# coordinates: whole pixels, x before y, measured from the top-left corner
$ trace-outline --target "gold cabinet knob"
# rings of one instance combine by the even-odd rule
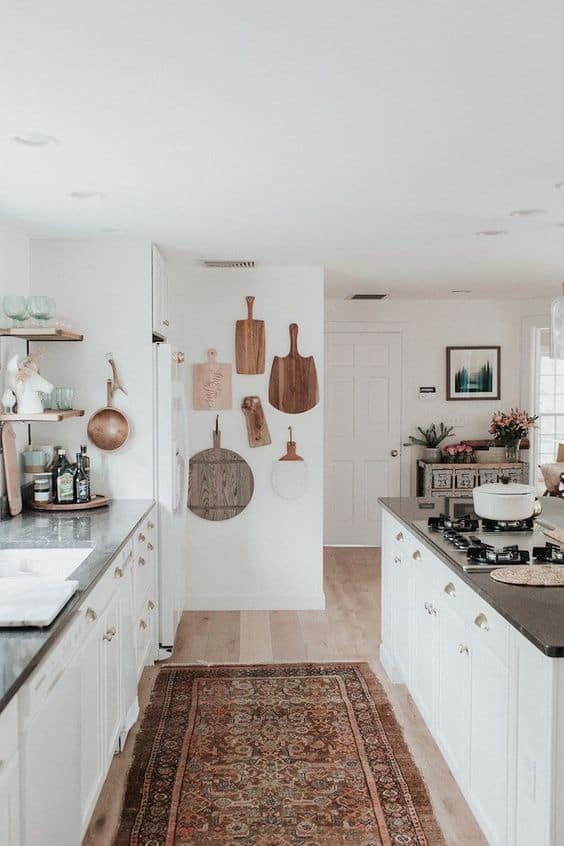
[[[450,581],[444,588],[444,592],[448,595],[454,597],[456,596],[456,590],[454,584]]]
[[[399,450],[395,449],[392,449],[390,452],[391,457],[397,457],[399,454]]]
[[[398,565],[402,563],[402,561],[401,557],[396,555],[394,558],[394,562],[397,566]]]
[[[140,556],[138,560],[138,565],[141,566],[145,566],[146,562],[144,558]]]
[[[146,539],[145,535],[142,533],[141,532],[138,536],[138,540],[142,543],[144,543]]]
[[[143,619],[142,618],[139,622],[139,627],[141,630],[145,630],[147,628],[147,624],[145,620]]]
[[[412,559],[416,561],[420,561],[422,558],[422,554],[420,550],[416,550],[413,552]]]
[[[399,542],[400,542],[404,540],[404,536],[402,532],[400,531],[397,535],[396,533],[395,540]]]
[[[474,622],[477,627],[484,631],[489,631],[489,623],[485,614],[481,613],[475,618]]]
[[[114,571],[114,578],[116,579],[122,579],[124,574],[123,571],[120,567],[116,567]]]
[[[154,547],[152,543],[150,542],[148,542],[147,547],[149,551],[153,551],[154,549]]]
[[[93,608],[89,607],[88,607],[85,613],[85,617],[87,622],[89,623],[95,621],[97,618],[97,614]]]
[[[151,521],[149,521],[147,525],[148,525],[148,529],[153,529],[154,527],[154,523]]]
[[[155,607],[155,603],[151,600],[149,599],[147,602],[147,606],[148,610],[152,611]]]
[[[105,640],[109,642],[113,639],[116,634],[116,629],[115,627],[111,627],[105,632],[103,636],[103,640]]]

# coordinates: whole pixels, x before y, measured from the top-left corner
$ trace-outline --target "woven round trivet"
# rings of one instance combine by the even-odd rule
[[[538,586],[555,587],[564,586],[564,566],[560,565],[536,565],[522,566],[506,567],[495,570],[490,573],[491,578],[497,581],[509,584],[532,586]]]

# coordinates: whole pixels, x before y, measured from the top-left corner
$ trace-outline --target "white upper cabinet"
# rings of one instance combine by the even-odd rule
[[[152,298],[153,320],[153,332],[166,338],[170,327],[169,304],[169,287],[167,263],[157,246],[153,245],[152,250]]]

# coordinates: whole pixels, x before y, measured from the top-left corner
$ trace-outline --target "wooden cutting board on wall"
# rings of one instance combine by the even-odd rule
[[[19,515],[22,510],[22,505],[20,476],[18,458],[16,447],[16,436],[10,423],[4,423],[2,426],[2,440],[3,460],[5,476],[5,482],[10,514],[13,516]]]
[[[192,512],[203,519],[214,521],[221,521],[233,518],[243,511],[251,500],[254,490],[254,479],[251,469],[245,460],[238,453],[220,447],[220,434],[217,430],[214,434],[214,447],[195,454],[190,460],[188,506]]]
[[[217,351],[212,348],[208,350],[208,361],[204,363],[193,364],[193,409],[198,410],[230,410],[232,406],[232,365],[228,363],[218,363],[217,358]]]
[[[263,320],[253,320],[253,310],[254,296],[246,296],[248,315],[247,320],[236,320],[236,373],[241,374],[252,375],[265,373],[265,324]]]
[[[248,396],[243,399],[241,407],[246,421],[249,446],[254,448],[271,444],[270,432],[262,406],[261,399],[257,396]]]
[[[270,375],[269,392],[269,402],[276,408],[283,412],[293,414],[302,413],[311,409],[319,402],[319,389],[315,362],[313,356],[305,357],[301,356],[298,351],[298,324],[292,323],[289,328],[290,338],[290,350],[287,356],[274,358]]]

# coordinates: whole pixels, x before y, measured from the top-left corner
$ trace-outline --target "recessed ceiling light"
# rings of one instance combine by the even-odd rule
[[[73,199],[84,199],[101,198],[105,196],[102,192],[95,191],[81,190],[68,192],[68,196]]]
[[[25,132],[14,136],[12,139],[15,143],[24,146],[37,148],[60,144],[60,140],[52,136],[46,134],[29,132]]]
[[[519,209],[510,212],[509,215],[512,217],[525,217],[545,213],[545,210],[541,209]]]
[[[452,294],[459,295],[464,295],[469,294],[471,293],[471,289],[455,289],[451,291]]]
[[[555,183],[554,188],[558,190],[560,190],[564,189],[564,181],[560,181],[560,182]]]
[[[507,234],[507,230],[491,229],[487,229],[485,230],[481,230],[474,233],[477,236],[498,236]]]

